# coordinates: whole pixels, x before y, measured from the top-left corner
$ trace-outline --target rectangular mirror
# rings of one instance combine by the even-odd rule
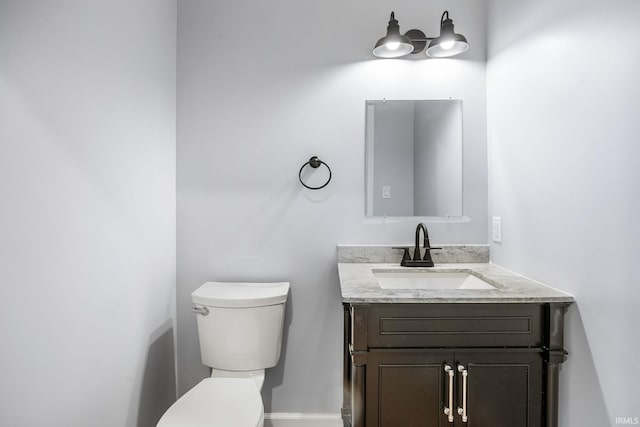
[[[463,216],[462,171],[462,100],[367,100],[366,105],[365,155],[365,182],[366,216],[389,217],[417,216],[422,217],[459,217]]]

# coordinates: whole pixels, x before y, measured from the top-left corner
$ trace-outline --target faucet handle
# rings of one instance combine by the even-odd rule
[[[430,252],[432,250],[440,250],[443,248],[439,247],[430,247],[430,246],[425,248],[425,251],[423,259],[424,261],[428,261],[432,263],[433,263]]]
[[[409,252],[410,247],[392,247],[392,249],[399,249],[404,251],[402,261],[410,261],[411,259]]]

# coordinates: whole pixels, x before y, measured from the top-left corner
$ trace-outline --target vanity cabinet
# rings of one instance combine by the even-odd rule
[[[429,304],[365,304],[345,303],[344,308],[344,392],[343,415],[344,426],[361,427],[550,427],[557,427],[558,366],[567,358],[563,346],[563,318],[567,303]]]

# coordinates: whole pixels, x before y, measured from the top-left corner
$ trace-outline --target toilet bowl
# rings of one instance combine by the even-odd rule
[[[156,427],[264,427],[264,410],[261,395],[265,369],[275,366],[279,359],[281,347],[285,305],[290,283],[241,283],[207,282],[191,294],[195,306],[193,310],[197,315],[198,333],[203,364],[212,368],[211,377],[204,379],[180,398],[167,410],[158,423]]]
[[[190,390],[176,402],[172,406],[163,416],[157,427],[263,427],[264,419],[264,411],[261,395],[254,381],[250,379],[222,378],[206,378]]]

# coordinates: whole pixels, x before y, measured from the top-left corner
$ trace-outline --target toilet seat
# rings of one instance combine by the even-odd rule
[[[157,424],[157,427],[263,427],[264,411],[261,395],[253,379],[247,378],[206,378],[190,390],[170,407]]]

